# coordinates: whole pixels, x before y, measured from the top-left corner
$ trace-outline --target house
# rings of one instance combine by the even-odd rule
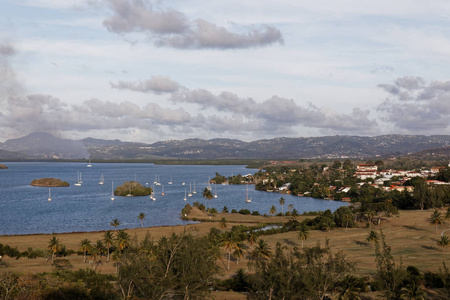
[[[375,171],[375,173],[378,169],[377,165],[373,164],[360,164],[358,165],[357,166],[357,173],[358,171],[365,172],[371,172]]]

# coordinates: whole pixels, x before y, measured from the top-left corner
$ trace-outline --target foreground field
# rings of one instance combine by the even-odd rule
[[[381,225],[373,225],[371,229],[377,230],[382,229],[386,237],[387,244],[391,246],[393,255],[397,262],[403,261],[404,266],[412,265],[424,271],[438,272],[444,261],[449,265],[450,253],[437,245],[441,232],[449,227],[442,225],[437,229],[428,222],[432,211],[401,211],[399,217],[382,219]],[[338,229],[329,232],[317,231],[312,231],[310,237],[305,243],[305,247],[312,246],[319,242],[323,245],[328,238],[333,251],[341,250],[350,258],[354,259],[357,263],[357,273],[366,275],[373,274],[376,270],[374,245],[365,241],[369,230],[364,223],[358,228]],[[125,230],[140,241],[148,232],[155,241],[162,236],[187,231],[197,235],[206,235],[212,227],[219,228],[219,222],[224,216],[227,220],[228,226],[225,230],[229,229],[234,225],[241,224],[248,225],[258,223],[285,222],[289,218],[283,217],[245,216],[238,214],[219,214],[215,216],[209,216],[199,211],[195,211],[189,216],[192,218],[203,219],[207,222],[182,226],[157,227]],[[2,258],[7,264],[8,268],[0,268],[0,272],[10,271],[29,272],[48,272],[52,271],[51,264],[44,258],[31,259],[23,258],[18,259]],[[9,245],[23,251],[29,247],[46,249],[52,235],[26,235],[22,236],[0,236],[0,243]],[[103,232],[79,233],[57,234],[57,238],[69,249],[79,250],[81,240],[88,239],[94,242],[102,238]],[[297,232],[288,232],[285,233],[260,237],[267,241],[273,250],[277,242],[290,247],[301,247],[301,242],[297,237]],[[221,276],[226,277],[232,275],[241,267],[248,271],[247,264],[248,260],[244,257],[240,262],[233,261],[230,270],[226,270],[225,255],[223,261],[218,263],[222,270]],[[93,267],[88,264],[83,263],[83,255],[73,255],[68,257],[75,269]],[[112,262],[107,262],[105,258],[97,270],[103,273],[114,273],[115,269]],[[238,299],[244,296],[236,293],[222,293],[215,295],[217,299]],[[298,217],[299,222],[308,217]],[[249,252],[252,248],[249,244],[248,248]]]

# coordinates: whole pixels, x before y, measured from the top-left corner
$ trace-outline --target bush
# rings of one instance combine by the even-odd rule
[[[251,214],[250,210],[246,209],[242,209],[238,212],[241,214],[246,215],[250,215]]]
[[[252,211],[252,213],[251,214],[255,216],[260,216],[260,213],[257,211]]]
[[[233,209],[232,208],[231,213],[237,213],[239,212],[235,209]]]

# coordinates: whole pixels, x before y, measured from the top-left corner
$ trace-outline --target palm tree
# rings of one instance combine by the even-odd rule
[[[141,212],[138,216],[138,218],[141,222],[141,226],[143,229],[143,221],[145,218],[145,213],[143,213]]]
[[[445,217],[446,221],[448,219],[450,219],[450,208],[447,208],[446,214]]]
[[[291,213],[293,219],[295,219],[298,215],[299,217],[299,212],[295,209],[293,209],[292,211],[292,215]]]
[[[442,235],[440,240],[437,242],[439,246],[441,246],[444,252],[444,248],[448,246],[450,244],[450,240],[448,236],[444,235]]]
[[[118,226],[121,224],[119,220],[118,219],[114,219],[110,224],[112,226],[113,226],[115,231],[116,231]]]
[[[130,238],[129,234],[122,230],[119,230],[117,233],[116,241],[118,249],[121,251],[122,251],[130,245]]]
[[[289,214],[291,214],[291,210],[292,211],[294,206],[292,205],[294,204],[289,204],[288,206]]]
[[[401,299],[422,300],[428,299],[427,298],[427,294],[424,289],[423,286],[414,280],[409,284],[401,288]]]
[[[225,235],[223,240],[222,243],[225,248],[228,252],[228,263],[227,270],[231,269],[230,268],[231,252],[231,251],[236,248],[237,243],[234,236],[232,232],[227,232]]]
[[[429,221],[431,225],[435,225],[436,231],[437,233],[437,226],[441,224],[443,224],[442,214],[438,210],[434,210],[434,211],[431,216],[430,215]]]
[[[302,242],[302,249],[304,245],[304,241],[306,241],[310,236],[310,230],[308,226],[306,224],[302,223],[300,224],[299,230],[297,234],[298,240],[299,238]]]
[[[107,261],[110,261],[110,249],[114,242],[114,237],[111,231],[106,231],[103,236],[103,240],[107,249]]]
[[[214,197],[212,193],[209,189],[205,187],[204,191],[203,189],[202,197],[206,198],[205,199],[205,209],[207,206],[207,201],[212,199]],[[211,203],[210,201],[210,205],[211,207]]]
[[[361,298],[361,289],[362,288],[358,287],[359,283],[357,278],[352,275],[347,275],[339,284],[337,287],[337,291],[339,292],[339,296],[338,299],[341,300],[360,300]]]
[[[227,219],[224,217],[223,217],[220,222],[219,225],[220,228],[225,229],[227,226]]]
[[[80,243],[81,248],[80,248],[83,253],[83,263],[86,263],[86,257],[88,252],[91,248],[91,241],[88,239],[83,239]]]
[[[281,204],[282,210],[282,214],[284,214],[284,210],[283,210],[285,202],[285,200],[282,196],[279,201],[280,206]]]
[[[273,219],[276,212],[276,207],[274,206],[272,206],[269,211],[269,215],[270,213],[273,217]]]
[[[249,231],[246,238],[249,243],[253,246],[254,242],[255,244],[258,239],[259,235],[257,232],[253,231]]]
[[[369,220],[369,228],[371,228],[372,222],[373,217],[375,216],[375,212],[372,210],[368,210],[366,213]]]
[[[368,242],[372,242],[377,243],[379,237],[377,233],[373,230],[370,230],[368,236],[367,234],[366,241]]]
[[[54,259],[54,255],[61,249],[61,245],[59,239],[58,240],[54,234],[53,236],[50,240],[48,246],[49,251],[52,253],[52,262]]]
[[[262,239],[259,239],[257,244],[251,254],[251,259],[254,260],[262,259],[264,260],[270,258],[272,254],[270,250],[270,247],[266,241]]]
[[[234,249],[233,256],[237,258],[236,264],[239,265],[239,262],[240,258],[244,256],[244,252],[243,247],[244,246],[241,242],[237,242],[235,246],[235,251]]]
[[[349,222],[354,216],[352,212],[350,211],[348,211],[345,215],[344,217],[346,221],[346,225],[345,230],[346,232],[348,227]]]
[[[98,256],[100,257],[99,261],[101,261],[101,255],[104,254],[105,247],[104,246],[101,240],[98,240],[94,246],[92,248],[92,253],[94,257],[94,262],[96,261],[96,257]]]

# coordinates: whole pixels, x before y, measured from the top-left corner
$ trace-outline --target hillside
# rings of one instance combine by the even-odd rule
[[[429,156],[430,151],[441,158],[449,157],[450,136],[444,135],[427,136],[419,135],[387,135],[371,137],[357,136],[334,136],[312,137],[288,138],[284,137],[246,142],[234,139],[224,139],[220,138],[208,140],[200,139],[195,139],[160,141],[153,144],[125,142],[118,140],[108,140],[88,138],[80,140],[61,139],[46,133],[34,133],[21,138],[9,140],[0,144],[0,160],[41,159],[70,159],[127,160],[200,159],[259,159],[272,160],[357,158],[359,159],[410,155],[415,152],[419,156]]]

